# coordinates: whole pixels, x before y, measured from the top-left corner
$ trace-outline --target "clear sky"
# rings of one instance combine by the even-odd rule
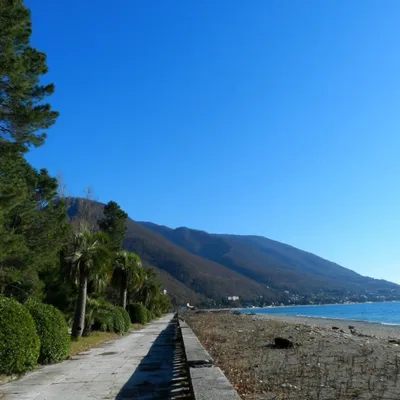
[[[44,146],[32,152],[28,159],[37,167],[46,167],[54,176],[62,172],[70,195],[82,195],[85,187],[92,186],[99,201],[116,200],[135,220],[145,220],[174,227],[185,226],[213,232],[263,235],[315,253],[366,275],[400,282],[400,2],[396,0],[316,0],[312,1],[264,0],[157,0],[71,1],[27,0],[33,16],[33,44],[48,55],[49,73],[45,79],[56,83],[56,92],[51,101],[61,115]]]

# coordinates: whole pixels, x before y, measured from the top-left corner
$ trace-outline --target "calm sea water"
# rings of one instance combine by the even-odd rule
[[[341,319],[374,322],[391,325],[400,325],[400,302],[391,302],[389,303],[374,303],[354,304],[332,305],[300,306],[286,307],[242,309],[240,311],[245,313],[270,314],[277,314],[293,316],[303,316],[324,318]]]

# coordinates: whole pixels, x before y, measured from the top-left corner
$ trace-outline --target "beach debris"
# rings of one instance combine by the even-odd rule
[[[348,328],[350,330],[354,330],[355,328],[355,326],[351,325],[349,325]]]
[[[340,328],[336,326],[332,326],[332,330],[339,330]]]
[[[297,386],[293,385],[289,383],[285,383],[281,384],[282,389],[283,388],[296,389],[297,389]]]
[[[389,339],[388,342],[392,344],[396,344],[398,345],[400,344],[400,340],[396,339]]]
[[[290,340],[285,338],[280,337],[276,337],[274,340],[275,347],[281,349],[285,349],[292,348],[294,347],[294,343]]]
[[[369,335],[360,333],[355,330],[357,329],[351,329],[350,331],[352,335],[360,337],[364,337],[369,338],[377,339],[377,336],[375,335]],[[400,341],[399,342],[400,344]]]

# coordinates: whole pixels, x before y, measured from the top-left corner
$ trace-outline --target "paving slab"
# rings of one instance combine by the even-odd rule
[[[42,367],[16,381],[0,386],[0,400],[44,400],[122,399],[134,398],[140,400],[163,398],[156,393],[167,393],[175,383],[174,378],[179,377],[180,371],[174,371],[175,344],[174,331],[171,322],[174,316],[170,314],[145,326],[142,330],[134,332],[124,337],[90,350],[61,363]]]
[[[190,374],[194,396],[195,400],[240,400],[240,397],[232,385],[225,376],[220,368],[216,367],[206,367],[204,368],[190,368]]]

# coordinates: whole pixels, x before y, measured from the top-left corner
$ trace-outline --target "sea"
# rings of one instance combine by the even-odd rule
[[[240,309],[239,311],[245,313],[268,314],[276,314],[292,316],[301,316],[322,318],[372,322],[379,323],[386,325],[400,325],[400,302],[386,302],[382,303],[341,304],[329,305],[290,306],[277,307]]]

